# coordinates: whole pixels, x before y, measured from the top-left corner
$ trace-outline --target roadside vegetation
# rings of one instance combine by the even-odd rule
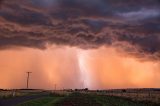
[[[33,100],[17,105],[18,106],[160,106],[159,104],[155,104],[150,102],[146,102],[132,101],[131,99],[127,99],[122,97],[108,96],[104,95],[88,94],[75,92],[69,95],[62,96],[54,94],[53,96],[53,94],[47,97],[45,97]]]
[[[45,97],[41,98],[29,101],[26,102],[18,105],[16,106],[53,106],[54,102],[55,103],[60,99],[62,98],[60,97]]]
[[[0,90],[0,99],[9,99],[17,97],[25,96],[38,95],[44,93],[46,93],[40,90]]]
[[[53,105],[59,101],[64,98],[64,95],[54,94],[56,93],[50,93],[48,96],[36,99],[25,102],[17,105],[18,106],[55,106]]]
[[[138,101],[133,101],[130,99],[125,98],[121,97],[110,96],[106,96],[102,95],[103,96],[95,96],[96,100],[100,103],[101,103],[102,106],[160,106],[160,104],[153,103],[146,101],[142,102]]]

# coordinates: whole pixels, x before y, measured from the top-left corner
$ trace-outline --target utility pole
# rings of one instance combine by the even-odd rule
[[[30,74],[33,72],[26,72],[27,74],[27,90],[29,87],[29,80]]]
[[[55,92],[56,90],[57,84],[55,84]]]
[[[85,81],[83,79],[82,85],[82,89],[86,88],[85,87]]]

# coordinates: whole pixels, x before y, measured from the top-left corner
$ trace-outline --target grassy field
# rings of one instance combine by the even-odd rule
[[[54,104],[55,103],[63,97],[44,97],[42,98],[41,98],[29,101],[26,102],[18,105],[16,106],[53,106]]]
[[[101,106],[101,104],[96,101],[95,97],[92,95],[81,93],[75,92],[77,93],[73,93],[57,102],[57,103],[54,104],[54,106]]]
[[[13,99],[17,97],[19,98],[23,98],[23,96],[36,96],[38,97],[31,99],[27,99],[22,102],[18,102],[20,103],[16,106],[160,106],[160,91],[154,90],[149,90],[149,91],[144,89],[138,90],[134,90],[129,89],[129,90],[104,90],[99,91],[81,90],[77,91],[77,90],[66,91],[64,90],[56,91],[52,92],[54,91],[35,90],[1,90],[0,93],[0,100],[6,100]],[[41,95],[46,94],[43,96],[38,96],[39,95],[43,94]],[[14,96],[13,97],[13,92],[15,92]]]
[[[67,96],[60,97],[58,96],[51,96],[38,99],[30,101],[17,105],[18,106],[160,106],[160,105],[152,103],[147,102],[143,102],[133,101],[130,99],[123,98],[119,97],[110,96],[102,95],[89,94],[81,93],[75,92],[77,93],[73,93]]]
[[[7,99],[17,97],[31,95],[35,95],[39,94],[43,92],[42,90],[0,90],[0,98],[5,99]]]
[[[30,94],[28,92],[24,93],[26,92],[16,92],[11,90],[8,90],[4,91],[0,91],[0,98],[7,99],[20,96],[24,96]]]
[[[121,97],[107,96],[97,96],[96,99],[99,103],[101,103],[102,106],[160,106],[158,104],[146,102],[133,101],[130,99],[123,98]]]
[[[63,94],[53,93],[49,93],[47,96],[40,98],[32,100],[22,103],[21,103],[16,106],[54,106],[55,102],[56,103],[65,97]]]
[[[103,91],[97,92],[98,95],[102,95],[113,96],[123,98],[121,97],[125,98],[130,99],[133,101],[147,102],[145,101],[149,102],[158,103],[160,104],[160,90],[158,89],[128,89],[124,90],[118,89],[120,90],[113,90]]]

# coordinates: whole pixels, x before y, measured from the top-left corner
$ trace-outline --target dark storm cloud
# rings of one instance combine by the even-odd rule
[[[0,0],[0,47],[3,48],[11,46],[25,46],[39,48],[45,48],[46,44],[54,44],[76,46],[84,48],[88,48],[99,47],[103,45],[107,45],[111,46],[117,44],[125,46],[124,43],[127,42],[127,47],[132,47],[136,49],[132,52],[136,52],[139,54],[143,52],[147,55],[155,55],[160,54],[160,47],[159,49],[160,41],[160,36],[159,38],[160,30],[160,0],[148,0],[144,1],[136,0],[11,0]],[[128,52],[133,48],[129,48],[124,51]]]
[[[137,45],[141,48],[140,49],[139,48],[140,52],[144,52],[144,51],[148,53],[151,53],[152,54],[156,52],[160,52],[160,45],[159,47],[160,43],[160,36],[158,35],[150,35],[141,37],[132,35],[123,35],[119,36],[119,41],[125,41],[129,42],[133,45]]]
[[[2,4],[3,0],[0,0],[0,7]]]

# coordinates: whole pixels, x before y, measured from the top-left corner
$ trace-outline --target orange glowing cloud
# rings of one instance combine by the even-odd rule
[[[26,88],[26,71],[32,71],[30,79],[30,88],[49,89],[54,89],[54,84],[57,84],[57,89],[68,88],[78,88],[87,87],[91,89],[97,89],[118,88],[153,87],[160,87],[159,83],[160,79],[159,75],[160,75],[158,70],[160,67],[159,62],[154,61],[140,61],[133,57],[127,56],[121,52],[117,52],[116,48],[112,47],[102,47],[98,49],[83,50],[75,47],[59,46],[52,46],[45,50],[34,49],[28,48],[22,48],[2,50],[0,52],[0,88]]]
[[[43,51],[43,50],[24,48],[18,49],[14,50],[14,49],[0,51],[0,60],[1,58],[0,64],[0,68],[1,72],[0,77],[0,87],[3,88],[25,88],[26,86],[26,72],[28,71],[32,71],[32,73],[30,79],[30,87],[33,88],[53,89],[54,88],[54,84],[57,84],[57,88],[59,89],[66,88],[79,88],[81,85],[81,80],[79,76],[79,67],[77,63],[76,51],[75,48],[60,47],[60,48],[53,47],[51,48]]]
[[[99,89],[114,88],[137,88],[150,87],[160,87],[159,83],[157,82],[160,80],[159,76],[157,76],[159,64],[158,62],[148,61],[140,61],[137,59],[133,57],[131,57],[125,56],[125,53],[122,57],[122,53],[118,53],[115,48],[109,48],[101,47],[103,48],[93,50],[83,51],[82,54],[84,56],[80,56],[84,59],[82,59],[86,67],[85,67],[89,76],[90,82],[88,86],[94,89],[97,88],[95,89],[101,88]]]

